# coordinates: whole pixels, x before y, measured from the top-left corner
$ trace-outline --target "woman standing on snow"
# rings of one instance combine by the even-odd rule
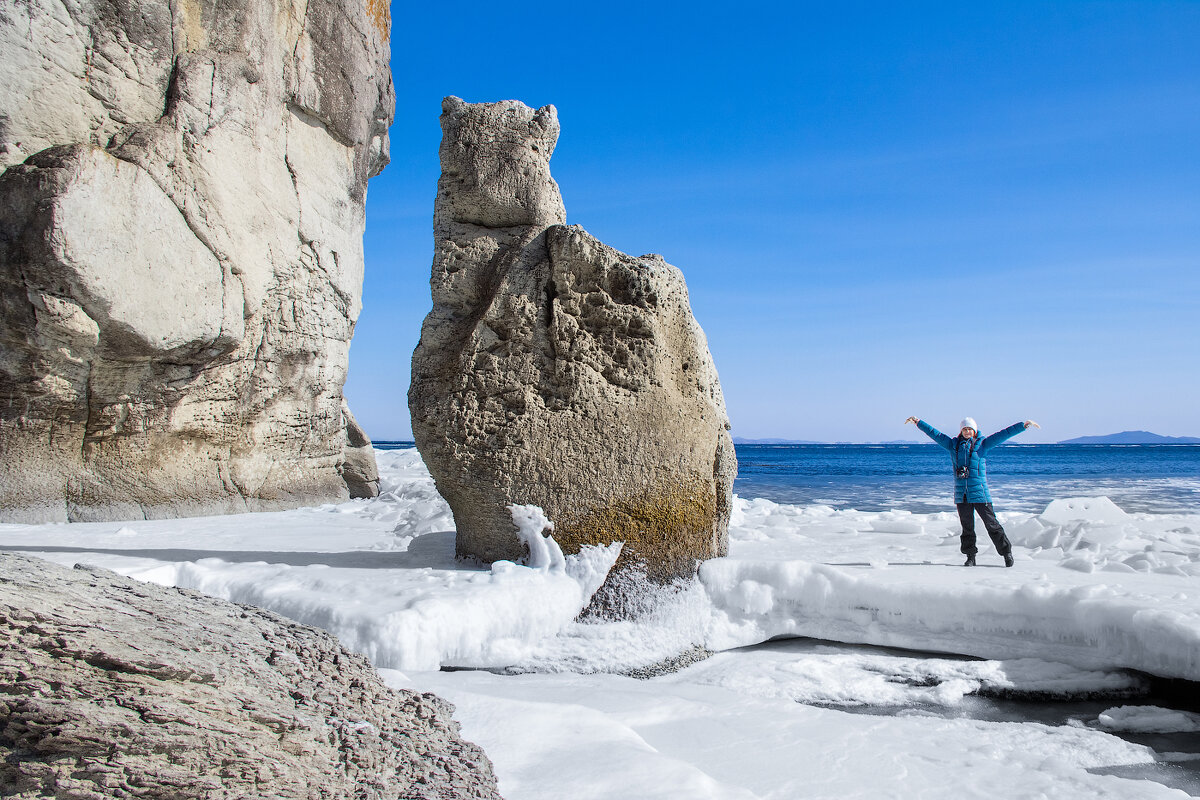
[[[905,421],[915,425],[935,442],[950,452],[955,474],[955,501],[962,527],[961,550],[967,557],[964,566],[975,567],[977,554],[974,515],[979,515],[997,551],[1003,558],[1006,567],[1012,567],[1014,562],[1011,552],[1011,545],[993,510],[991,497],[987,486],[985,457],[988,450],[1001,444],[1029,427],[1041,427],[1031,420],[1015,424],[980,440],[977,426],[973,418],[964,418],[960,424],[960,435],[952,439],[913,415]]]

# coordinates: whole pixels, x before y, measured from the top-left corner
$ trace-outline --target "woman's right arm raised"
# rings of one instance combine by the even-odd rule
[[[927,423],[914,416],[911,416],[906,420],[906,424],[910,422],[914,424],[924,433],[928,436],[936,443],[948,450],[952,447],[951,438],[942,433]]]

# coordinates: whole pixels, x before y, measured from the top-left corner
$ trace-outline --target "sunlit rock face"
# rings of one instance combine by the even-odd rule
[[[342,395],[351,336],[361,303],[366,182],[386,165],[394,98],[388,62],[386,7],[374,0],[184,0],[176,3],[33,0],[0,5],[0,170],[0,472],[0,521],[120,519],[271,509],[337,499],[373,490],[370,449],[349,442]]]
[[[562,199],[548,167],[560,129],[553,105],[534,110],[514,101],[478,105],[447,97],[442,111],[441,175],[435,207],[435,253],[431,281],[433,304],[414,355],[409,401],[416,444],[455,516],[458,553],[487,560],[520,558],[524,552],[506,506],[512,503],[541,505],[555,525],[554,536],[568,553],[587,543],[627,542],[621,559],[626,567],[639,564],[658,579],[692,574],[698,560],[725,554],[731,494],[736,462],[717,374],[703,333],[692,314],[682,273],[655,254],[633,258],[602,244],[580,227],[566,225]]]

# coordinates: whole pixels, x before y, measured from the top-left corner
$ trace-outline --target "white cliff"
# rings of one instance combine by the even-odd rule
[[[386,165],[394,99],[388,62],[386,10],[375,0],[188,0],[167,4],[110,4],[93,0],[35,1],[0,5],[0,230],[0,521],[38,521],[170,516],[279,508],[372,493],[370,450],[349,442],[342,394],[350,340],[361,305],[366,182]]]

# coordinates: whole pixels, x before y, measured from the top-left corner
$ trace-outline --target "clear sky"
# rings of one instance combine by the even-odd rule
[[[1133,429],[1200,437],[1200,2],[856,3],[393,3],[392,64],[398,100],[388,169],[369,184],[364,307],[352,345],[346,396],[364,428],[377,440],[411,436],[406,399],[411,354],[430,303],[429,284],[441,97],[452,93],[472,102],[512,99],[557,106],[562,130],[552,164],[571,222],[630,254],[659,253],[685,273],[695,314],[708,335],[736,436],[865,441],[920,437],[901,422],[911,413],[947,429],[971,414],[987,432],[1030,417],[1044,425],[1022,440],[1047,441]]]

